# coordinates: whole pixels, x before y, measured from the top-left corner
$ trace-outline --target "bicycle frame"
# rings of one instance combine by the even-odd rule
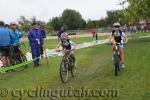
[[[120,60],[120,55],[119,48],[119,44],[116,44],[115,48],[115,52],[113,56],[114,58],[114,62],[115,64],[119,64]]]
[[[123,43],[116,43],[115,46],[115,50],[113,56],[113,60],[115,68],[115,76],[119,75],[118,74],[118,71],[120,71],[120,59],[121,61],[120,56],[119,49],[119,45],[123,45]],[[110,45],[114,45],[112,43],[108,43]]]

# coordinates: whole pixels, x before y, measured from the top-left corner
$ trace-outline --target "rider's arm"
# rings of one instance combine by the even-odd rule
[[[112,37],[112,33],[111,32],[108,38],[109,41],[111,41]]]
[[[71,45],[71,50],[75,50],[76,48],[76,44],[74,42],[70,41]]]
[[[59,42],[56,47],[55,49],[58,49],[61,45],[61,43]]]
[[[71,45],[73,46],[72,49],[73,50],[77,49],[76,48],[76,45],[75,44]]]
[[[111,41],[114,45],[116,42],[113,36],[112,35],[112,31],[109,36],[108,41]]]
[[[60,46],[60,44],[57,44],[56,48],[57,50]]]
[[[128,41],[128,39],[126,35],[124,34],[126,33],[122,33],[123,38],[125,39],[124,42],[127,43]]]

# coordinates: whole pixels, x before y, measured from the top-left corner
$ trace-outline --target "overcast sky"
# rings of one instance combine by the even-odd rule
[[[66,8],[73,9],[80,12],[80,13],[85,20],[91,19],[92,20],[100,19],[101,17],[105,17],[106,15],[106,11],[109,10],[117,9],[121,9],[122,8],[118,5],[117,5],[119,0],[0,0],[0,20],[2,20],[8,23],[12,21],[17,21],[19,17],[20,16],[22,15],[27,17],[30,18],[33,16],[36,16],[36,18],[46,22],[53,17],[60,16],[61,16],[62,13]]]

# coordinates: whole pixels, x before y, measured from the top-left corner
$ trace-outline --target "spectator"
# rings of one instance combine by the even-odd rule
[[[5,28],[9,28],[8,29],[10,28],[8,24],[5,24]]]
[[[14,43],[12,44],[14,47],[14,53],[17,53],[21,51],[19,49],[20,41],[19,41],[22,37],[23,33],[18,30],[17,28],[17,24],[14,22],[10,24],[10,27],[13,32],[14,36],[15,36]]]
[[[93,39],[94,37],[97,43],[98,37],[98,36],[96,28],[93,28],[91,31],[91,32],[93,36]]]
[[[142,34],[144,31],[144,26],[145,25],[141,24],[141,30]]]
[[[9,56],[9,46],[12,44],[15,37],[13,33],[10,29],[6,28],[5,29],[4,22],[0,21],[0,50],[2,58],[3,66],[4,67],[5,67],[10,65]]]
[[[60,37],[63,32],[65,32],[64,27],[61,27],[60,31],[58,33],[58,38],[60,41]]]
[[[43,37],[41,32],[39,28],[37,23],[33,23],[32,26],[32,27],[29,32],[28,35],[29,43],[31,47],[32,55],[33,60],[34,58],[34,66],[39,66],[39,58],[41,54],[41,45],[42,47],[44,40],[43,42]]]
[[[39,28],[41,32],[43,39],[43,41],[46,37],[46,33],[42,25],[39,24]],[[44,50],[42,44],[41,47],[41,54],[43,58],[43,53],[44,55],[43,50]]]

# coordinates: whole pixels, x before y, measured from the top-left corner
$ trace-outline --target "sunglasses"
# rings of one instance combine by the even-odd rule
[[[116,28],[120,28],[120,26],[113,26]]]

